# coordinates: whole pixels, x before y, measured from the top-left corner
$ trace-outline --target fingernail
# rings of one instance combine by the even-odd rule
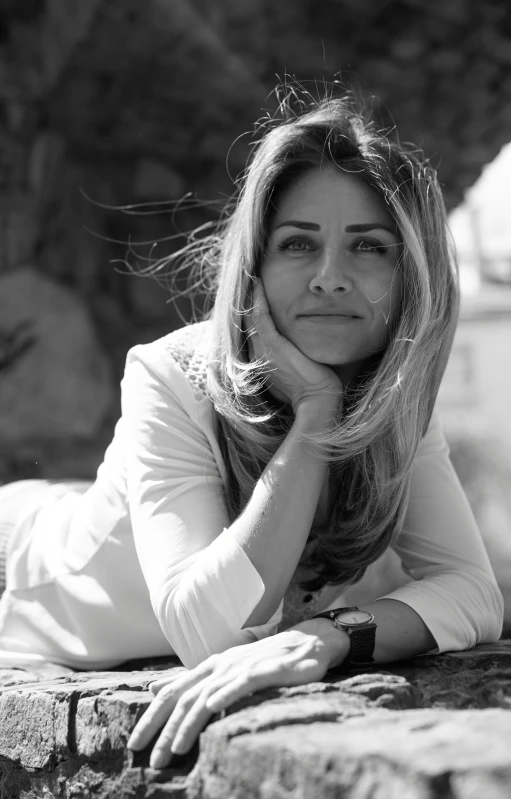
[[[180,756],[186,753],[186,744],[184,743],[178,742],[177,744],[173,744],[171,747],[171,751],[172,755],[179,756]]]
[[[150,767],[154,769],[160,769],[170,764],[172,757],[172,753],[166,754],[163,752],[151,755],[150,762]]]

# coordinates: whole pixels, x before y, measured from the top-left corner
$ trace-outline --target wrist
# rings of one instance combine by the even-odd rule
[[[295,421],[295,425],[305,432],[324,432],[335,426],[335,421],[341,405],[341,397],[333,398],[328,396],[326,401],[321,399],[310,399],[302,401],[294,410]]]
[[[329,669],[342,665],[349,655],[351,647],[350,637],[348,633],[335,627],[331,620],[323,618],[305,620],[298,626],[307,632],[316,636],[320,644],[324,649]]]

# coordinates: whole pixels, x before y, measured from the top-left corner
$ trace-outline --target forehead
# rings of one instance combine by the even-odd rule
[[[337,222],[343,226],[368,221],[392,224],[392,217],[380,197],[358,176],[335,167],[328,166],[321,169],[314,169],[298,178],[283,192],[278,202],[275,214],[272,221],[272,228],[286,219],[290,219],[328,224]]]

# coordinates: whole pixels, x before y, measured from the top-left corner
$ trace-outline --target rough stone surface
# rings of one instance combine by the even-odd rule
[[[4,799],[47,797],[114,797],[204,799],[330,799],[334,797],[392,799],[403,796],[412,799],[502,799],[509,796],[511,777],[511,640],[465,652],[422,657],[363,674],[330,673],[324,682],[259,692],[235,704],[222,719],[215,717],[190,755],[175,760],[170,768],[155,771],[148,767],[149,749],[134,756],[125,750],[128,735],[151,699],[147,687],[166,667],[178,668],[173,662],[129,663],[120,671],[80,673],[53,664],[0,664],[0,796]]]

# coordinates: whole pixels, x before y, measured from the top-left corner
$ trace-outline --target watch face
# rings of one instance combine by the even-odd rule
[[[344,625],[363,624],[373,621],[374,617],[368,611],[358,610],[350,610],[339,613],[335,618],[336,622],[344,624]]]

